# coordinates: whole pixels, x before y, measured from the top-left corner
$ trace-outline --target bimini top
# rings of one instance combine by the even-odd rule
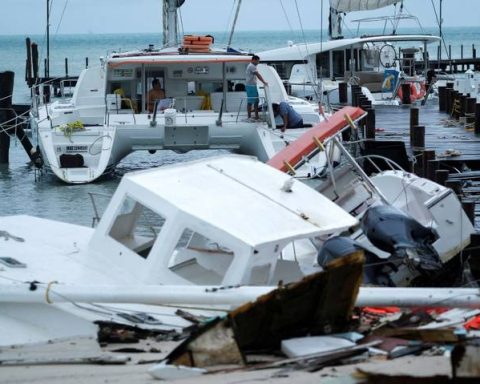
[[[183,164],[177,164],[156,169],[131,173],[124,176],[117,191],[130,191],[137,195],[150,195],[150,201],[157,201],[170,212],[175,209],[183,213],[185,221],[195,221],[200,225],[212,225],[251,246],[287,238],[292,239],[310,237],[346,229],[357,224],[357,220],[325,197],[304,184],[252,157],[237,155],[226,155]]]
[[[167,48],[157,51],[138,51],[112,54],[108,59],[108,65],[111,67],[116,67],[128,64],[147,64],[164,63],[168,64],[185,63],[190,63],[194,62],[199,63],[222,63],[243,62],[247,63],[251,61],[251,55],[243,54],[231,54],[224,52],[214,51],[207,53],[180,54],[177,49]]]
[[[428,44],[440,41],[440,37],[429,35],[423,35],[385,35],[361,37],[346,39],[331,40],[321,43],[294,44],[287,47],[261,52],[258,54],[261,60],[265,62],[278,61],[293,61],[306,60],[308,56],[332,50],[344,49],[356,45],[366,43],[375,43],[412,42],[416,41],[425,42]]]

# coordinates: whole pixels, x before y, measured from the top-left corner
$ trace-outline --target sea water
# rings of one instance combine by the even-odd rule
[[[123,175],[128,172],[216,155],[226,151],[196,151],[185,154],[177,154],[171,151],[157,151],[154,155],[144,151],[133,152],[121,162],[112,176],[91,184],[83,185],[68,185],[60,182],[51,176],[41,175],[29,162],[28,157],[18,141],[12,139],[10,151],[10,164],[0,166],[0,215],[26,214],[83,225],[91,225],[94,214],[89,194],[96,195],[97,209],[102,212]],[[57,35],[51,37],[50,48],[50,73],[52,77],[65,75],[65,58],[68,58],[68,74],[75,77],[86,66],[86,57],[90,66],[98,65],[100,58],[105,57],[113,51],[124,51],[147,48],[151,43],[160,48],[162,36],[154,34],[86,34],[84,35]],[[326,32],[311,31],[239,31],[235,35],[231,46],[251,52],[256,52],[286,46],[288,41],[298,43],[319,41],[327,36]],[[13,70],[15,74],[15,82],[13,98],[14,103],[29,103],[29,90],[25,84],[26,36],[0,36],[0,71]],[[460,57],[460,47],[463,43],[465,57],[471,56],[472,44],[480,46],[480,28],[444,28],[445,43],[452,46],[452,57]],[[43,74],[43,59],[46,55],[46,42],[44,36],[28,36],[39,45],[40,63],[40,73]],[[213,33],[209,31],[199,31],[194,33],[215,35],[215,45],[225,46],[228,38],[227,33]],[[429,48],[430,58],[436,58],[438,45],[431,44]],[[426,33],[437,34],[437,29],[425,29]],[[405,30],[398,33],[407,33],[412,31]],[[374,30],[368,33],[382,33]]]

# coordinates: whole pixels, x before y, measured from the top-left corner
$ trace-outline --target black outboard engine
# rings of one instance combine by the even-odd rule
[[[363,284],[371,285],[394,286],[394,285],[388,274],[395,267],[363,247],[352,239],[348,237],[337,236],[326,240],[317,255],[317,263],[323,267],[333,260],[344,257],[359,250],[363,250],[365,255],[365,262],[364,269]]]
[[[437,238],[436,234],[431,228],[425,227],[419,223],[414,219],[395,207],[384,205],[368,208],[361,221],[362,230],[372,244],[383,251],[390,253],[394,259],[400,259],[407,264],[409,268],[414,268],[421,274],[433,274],[442,269],[442,263],[437,253],[432,244]]]

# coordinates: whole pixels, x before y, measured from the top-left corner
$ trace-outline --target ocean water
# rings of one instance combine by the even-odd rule
[[[119,164],[115,173],[109,178],[87,185],[68,185],[58,182],[52,177],[39,174],[29,163],[29,159],[21,146],[16,140],[12,140],[10,151],[10,164],[0,165],[0,215],[26,214],[84,225],[91,225],[93,214],[89,193],[94,193],[101,196],[96,199],[101,212],[108,202],[107,196],[113,193],[123,174],[127,172],[215,155],[219,151],[198,151],[180,155],[170,151],[160,151],[152,155],[145,152],[136,152],[128,156]],[[86,57],[91,66],[99,62],[99,58],[113,51],[125,51],[138,48],[146,48],[150,44],[161,46],[161,36],[154,34],[110,34],[102,35],[87,34],[83,35],[60,35],[51,37],[50,50],[50,76],[65,76],[65,58],[68,58],[68,75],[76,76],[85,66]],[[277,31],[240,31],[235,34],[232,46],[254,52],[286,46],[288,40],[298,43],[320,41],[322,36],[326,38],[327,32],[310,30],[305,32]],[[25,83],[26,36],[10,36],[0,35],[0,71],[13,70],[15,74],[15,83],[13,97],[14,103],[29,103],[29,91]],[[480,27],[476,28],[448,28],[444,30],[446,44],[451,46],[453,57],[460,57],[460,47],[463,43],[465,56],[471,56],[472,45],[480,47]],[[40,64],[46,55],[46,44],[44,36],[28,36],[39,45]],[[227,34],[204,31],[194,31],[190,33],[209,33],[215,36],[215,45],[225,46],[228,38]],[[430,45],[429,50],[430,58],[436,58],[438,45]],[[437,29],[425,29],[426,33],[437,34]],[[382,33],[377,30],[368,30],[363,33]],[[406,29],[398,32],[403,33],[418,32]],[[43,64],[40,70],[43,75]]]

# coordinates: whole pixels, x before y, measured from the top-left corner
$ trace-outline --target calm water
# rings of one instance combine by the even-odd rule
[[[88,193],[112,195],[123,174],[135,170],[215,155],[219,151],[200,151],[179,155],[170,151],[158,152],[152,155],[145,152],[135,152],[123,160],[112,177],[89,185],[65,185],[51,177],[39,175],[29,163],[29,159],[18,142],[11,140],[10,163],[0,167],[0,215],[27,214],[84,225],[91,225],[93,212]],[[62,77],[65,73],[64,58],[69,58],[69,75],[77,75],[85,66],[85,58],[88,57],[90,66],[96,64],[101,56],[106,56],[108,52],[148,47],[149,43],[160,47],[161,36],[153,34],[113,34],[109,35],[60,35],[51,39],[51,58],[50,75]],[[15,70],[15,85],[13,98],[15,103],[27,103],[29,92],[24,82],[25,66],[25,36],[0,36],[0,71]],[[285,46],[288,40],[298,42],[320,40],[321,31],[305,31],[305,41],[300,32],[237,32],[233,42],[233,46],[254,52]],[[478,28],[452,28],[445,30],[446,43],[451,45],[454,58],[459,56],[461,43],[465,46],[465,56],[471,55],[472,44],[480,46],[480,27]],[[40,58],[45,56],[45,42],[43,36],[30,36],[33,41],[39,44]],[[216,44],[220,46],[225,45],[228,37],[224,34],[215,34]],[[98,198],[98,204],[103,208],[109,200],[105,198]],[[431,57],[436,57],[437,47],[432,45],[430,53]],[[436,29],[426,29],[427,33],[436,34]],[[209,33],[207,30],[198,33]]]

